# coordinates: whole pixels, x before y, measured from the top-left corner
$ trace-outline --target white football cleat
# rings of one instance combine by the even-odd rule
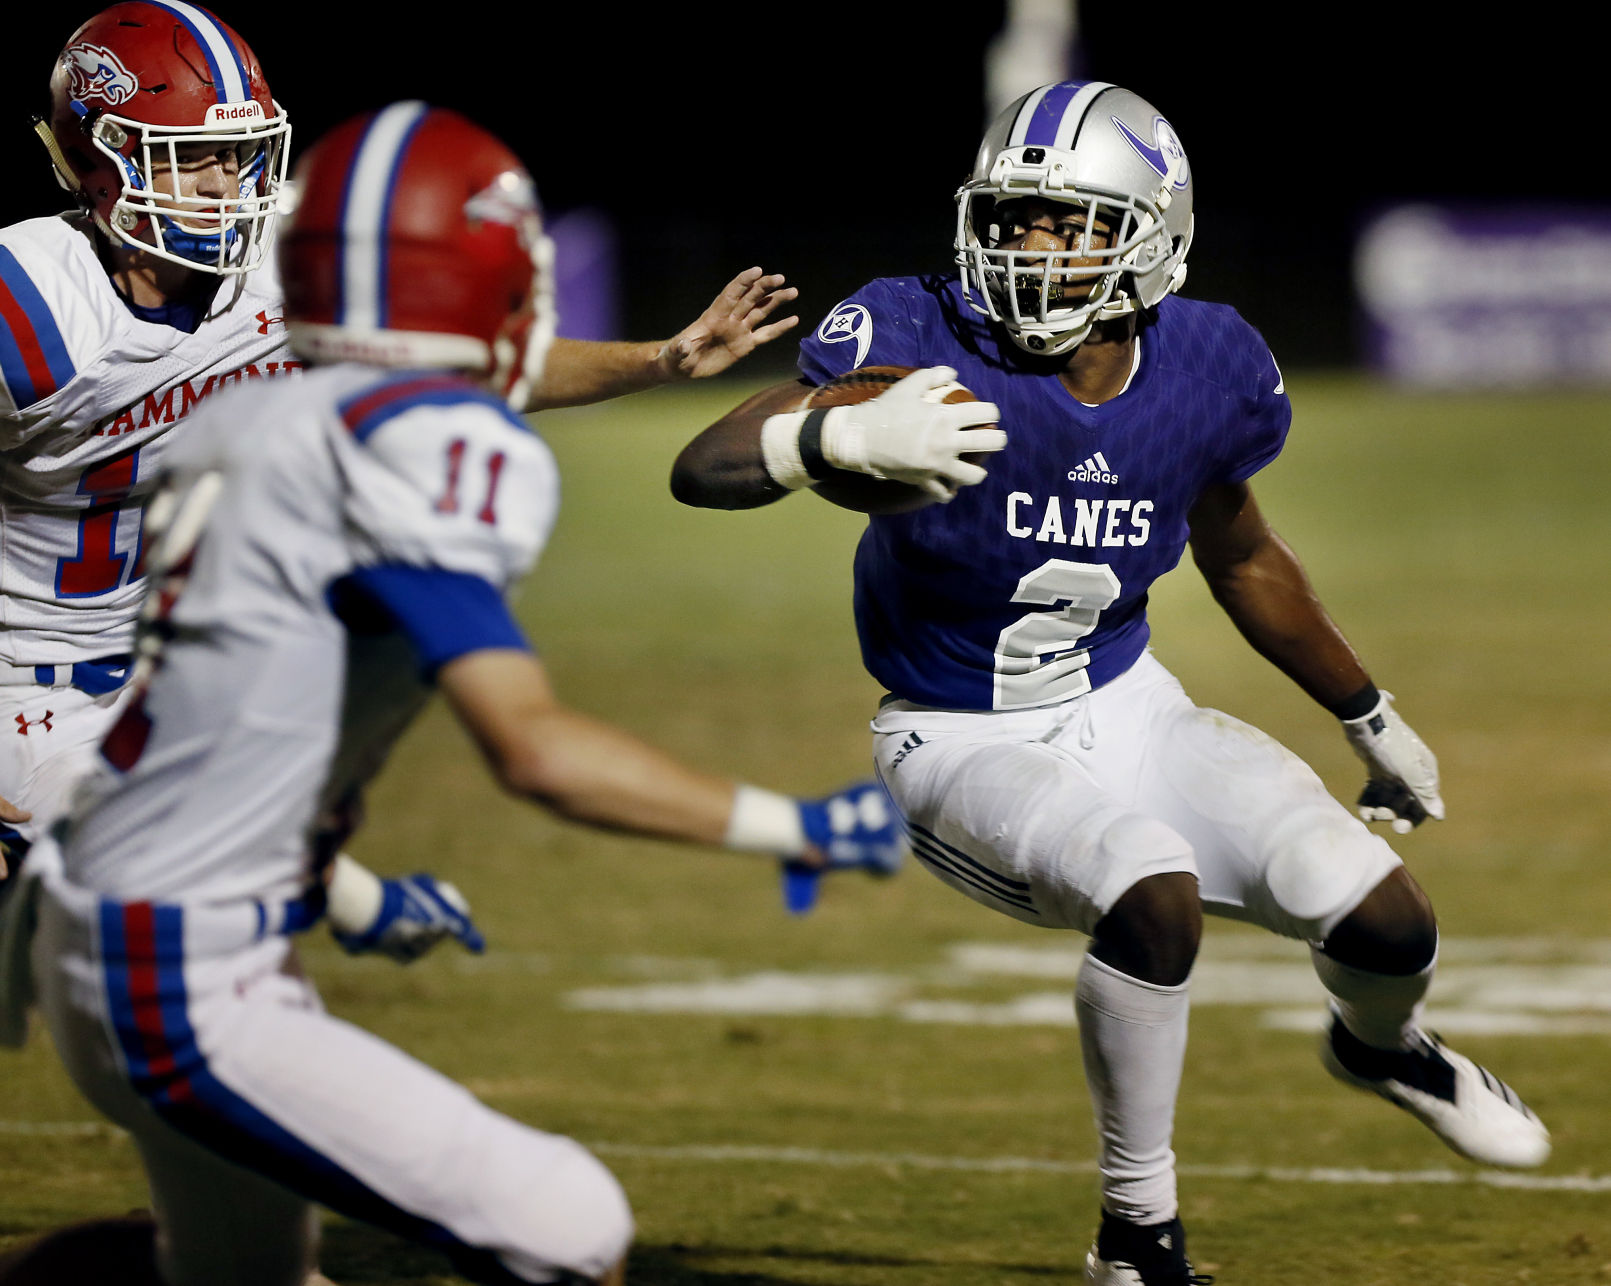
[[[1445,1046],[1436,1036],[1421,1031],[1409,1049],[1389,1051],[1367,1046],[1345,1028],[1335,1013],[1321,1047],[1322,1062],[1333,1077],[1345,1083],[1374,1093],[1399,1106],[1423,1122],[1455,1152],[1482,1165],[1516,1168],[1535,1168],[1547,1159],[1551,1150],[1549,1131],[1513,1090],[1489,1071]]]

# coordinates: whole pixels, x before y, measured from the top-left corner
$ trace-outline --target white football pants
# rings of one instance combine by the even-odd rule
[[[1051,708],[985,713],[937,711],[897,701],[884,705],[872,723],[878,772],[907,821],[913,852],[938,878],[984,905],[1028,923],[1089,933],[1124,892],[1145,877],[1171,871],[1196,875],[1205,911],[1254,922],[1283,936],[1320,941],[1401,862],[1388,845],[1328,793],[1316,774],[1294,754],[1260,731],[1220,712],[1194,706],[1172,675],[1148,652],[1128,672],[1093,692]]]
[[[39,1001],[66,1069],[91,1103],[134,1136],[149,1178],[161,1269],[172,1286],[301,1286],[317,1255],[313,1201],[443,1250],[471,1280],[509,1284],[595,1281],[626,1253],[633,1230],[627,1199],[609,1170],[576,1142],[525,1126],[485,1107],[465,1089],[376,1037],[325,1013],[310,982],[299,975],[290,939],[264,931],[256,903],[189,905],[111,902],[51,877],[42,889],[31,959]]]
[[[95,765],[101,740],[116,718],[130,690],[127,686],[97,697],[73,687],[45,687],[22,685],[0,685],[0,796],[34,814],[31,821],[10,826],[30,842],[43,833],[48,820],[71,805],[74,785]]]

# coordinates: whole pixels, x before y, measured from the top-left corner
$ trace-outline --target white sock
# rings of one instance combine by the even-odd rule
[[[1388,975],[1366,971],[1340,963],[1311,946],[1315,971],[1332,998],[1332,1005],[1346,1029],[1366,1045],[1385,1050],[1406,1048],[1420,1026],[1425,1000],[1436,966],[1436,955],[1424,970],[1412,975]]]
[[[1113,1215],[1141,1224],[1160,1223],[1175,1217],[1178,1207],[1174,1154],[1171,1147],[1174,1112],[1182,1076],[1188,1025],[1188,986],[1162,987],[1132,978],[1087,954],[1079,973],[1075,1001],[1086,1078],[1099,1134],[1103,1208]]]

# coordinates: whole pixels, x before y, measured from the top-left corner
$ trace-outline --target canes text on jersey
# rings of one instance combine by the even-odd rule
[[[1041,501],[1026,492],[1014,491],[1007,498],[1005,518],[1007,533],[1015,538],[1086,547],[1144,545],[1150,536],[1153,501],[1109,498],[1091,500],[1081,497],[1070,498],[1066,508],[1063,499],[1054,494]]]
[[[171,424],[187,415],[195,405],[214,393],[247,379],[271,378],[301,371],[305,365],[301,360],[266,362],[260,367],[256,363],[219,375],[210,375],[200,383],[192,379],[146,395],[139,407],[131,406],[98,426],[91,436],[115,436],[147,428],[155,424]]]

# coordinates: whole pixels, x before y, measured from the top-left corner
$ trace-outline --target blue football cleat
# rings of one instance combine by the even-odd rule
[[[901,867],[906,851],[897,812],[882,785],[875,780],[859,782],[822,799],[800,801],[802,826],[809,842],[826,856],[826,865],[818,867],[797,861],[783,862],[782,885],[786,910],[797,915],[811,911],[817,899],[821,877],[831,871],[860,869],[878,877],[890,877]]]

